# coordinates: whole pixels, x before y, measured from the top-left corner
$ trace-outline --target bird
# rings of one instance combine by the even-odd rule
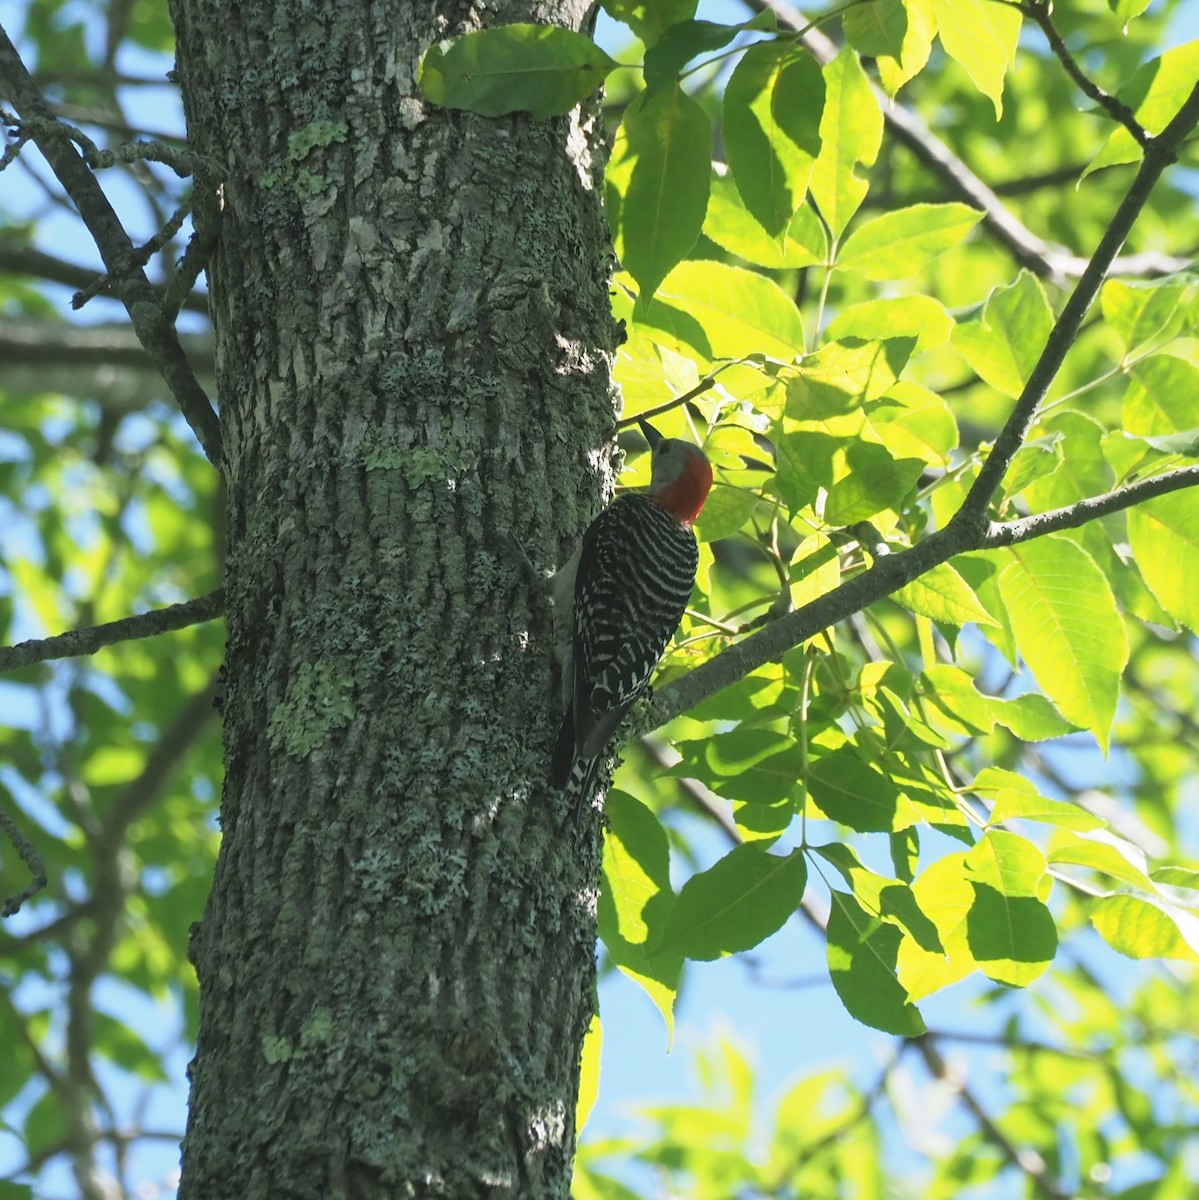
[[[592,521],[572,557],[547,581],[555,612],[556,654],[561,663],[566,706],[551,762],[550,785],[574,795],[573,817],[589,799],[605,749],[634,702],[641,695],[680,622],[693,588],[698,564],[698,547],[692,528],[707,499],[714,479],[711,464],[700,448],[684,440],[664,437],[643,418],[638,423],[652,450],[651,482],[644,493],[622,493]]]

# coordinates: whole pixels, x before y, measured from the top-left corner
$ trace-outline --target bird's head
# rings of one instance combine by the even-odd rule
[[[650,445],[652,456],[651,480],[647,495],[651,502],[671,514],[681,525],[691,527],[703,507],[713,483],[713,471],[708,459],[698,447],[681,439],[665,438],[645,420],[639,420],[640,428]]]

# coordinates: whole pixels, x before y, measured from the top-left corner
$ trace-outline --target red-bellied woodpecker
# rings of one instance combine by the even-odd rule
[[[635,700],[640,696],[680,621],[693,589],[698,562],[698,548],[691,526],[702,509],[712,484],[712,468],[702,451],[686,441],[664,438],[644,420],[639,423],[653,451],[651,482],[646,494],[624,494],[598,515],[586,531],[578,550],[552,579],[559,657],[563,665],[564,691],[569,690],[566,711],[552,760],[551,783],[574,793],[576,810],[588,801],[604,749]]]

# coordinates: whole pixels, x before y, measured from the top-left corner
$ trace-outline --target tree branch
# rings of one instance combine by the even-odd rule
[[[1082,70],[1053,24],[1048,6],[1025,0],[1001,0],[1034,22],[1045,36],[1054,55],[1058,58],[1069,77],[1083,93],[1106,111],[1115,121],[1124,126],[1143,150],[1149,146],[1151,136],[1137,121],[1133,112],[1124,103],[1095,84]]]
[[[1199,466],[1191,466],[1148,478],[1097,497],[1089,498],[1068,506],[1008,522],[992,523],[979,548],[988,549],[1013,545],[1060,530],[1075,528],[1110,513],[1123,510],[1157,496],[1199,485]]]
[[[1062,312],[1024,390],[963,505],[948,524],[907,549],[877,557],[872,567],[794,612],[785,615],[656,692],[649,715],[651,729],[662,724],[769,662],[778,660],[793,647],[882,598],[959,553],[987,548],[994,529],[1006,529],[987,521],[985,511],[1033,421],[1039,405],[1102,282],[1106,270],[1164,168],[1175,159],[1179,145],[1199,119],[1199,83],[1162,134],[1155,137],[1112,224]],[[1123,488],[1120,502],[1104,496],[1043,517],[1054,528],[1066,528],[1077,510],[1078,524],[1133,502],[1129,496],[1141,499],[1193,484],[1193,467]],[[1010,524],[1030,538],[1036,517]],[[1007,545],[1010,533],[999,532],[995,545]]]
[[[1176,161],[1179,145],[1199,120],[1199,83],[1163,132],[1152,139],[1132,183],[1085,270],[1066,303],[1031,374],[1009,418],[994,445],[956,519],[981,521],[984,513],[1036,417],[1037,410],[1066,355],[1117,254],[1165,168]]]
[[[223,613],[224,589],[219,589],[204,596],[164,608],[102,624],[71,631],[44,639],[28,640],[10,647],[0,648],[0,672],[10,671],[40,662],[63,658],[90,655],[104,647],[124,641],[147,638],[211,620]]]
[[[35,846],[20,830],[14,821],[0,809],[0,831],[7,837],[30,872],[31,881],[23,890],[5,899],[0,907],[0,917],[8,917],[17,913],[25,902],[46,886],[47,878],[44,861]]]
[[[78,326],[60,320],[12,319],[0,317],[0,354],[6,373],[20,366],[55,367],[111,366],[153,368],[154,362],[128,325],[108,325]],[[180,340],[201,373],[210,375],[216,369],[211,335],[183,335]]]
[[[982,211],[982,226],[1016,261],[1039,277],[1059,285],[1082,274],[1088,261],[1047,242],[1029,229],[1005,207],[997,194],[942,142],[931,133],[919,117],[874,87],[889,134],[941,182],[948,194]],[[1137,255],[1111,263],[1112,274],[1138,276],[1157,273],[1156,268],[1165,265],[1167,273],[1190,264],[1161,256]],[[787,0],[744,0],[752,11],[773,10],[782,28],[799,31],[809,24],[804,15]],[[818,29],[808,29],[799,39],[822,65],[830,62],[839,50],[835,43]]]
[[[77,289],[84,288],[96,278],[96,270],[60,259],[25,244],[10,233],[0,233],[0,271],[32,276]],[[184,309],[207,316],[208,312],[207,297],[200,293],[190,293],[182,305]],[[164,290],[163,285],[153,285],[160,296]]]
[[[188,362],[173,324],[165,319],[154,290],[142,269],[131,264],[135,251],[123,225],[89,167],[53,114],[22,62],[6,32],[0,26],[0,84],[24,122],[33,121],[32,138],[79,213],[95,241],[108,272],[117,280],[116,290],[126,308],[140,340],[150,352],[209,460],[218,466],[221,460],[221,430],[218,416]]]

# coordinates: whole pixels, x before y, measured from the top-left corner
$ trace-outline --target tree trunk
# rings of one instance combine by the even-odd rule
[[[564,803],[544,783],[559,705],[551,684],[548,615],[523,578],[506,533],[548,564],[593,515],[610,480],[606,450],[614,429],[609,369],[616,338],[607,296],[611,251],[599,201],[603,162],[596,109],[557,120],[485,119],[426,107],[414,84],[421,52],[437,38],[465,31],[466,7],[389,3],[303,6],[236,0],[173,0],[191,145],[220,167],[224,210],[210,280],[229,497],[224,837],[212,895],[191,947],[201,986],[200,1026],[180,1194],[187,1200],[310,1197],[568,1195],[580,1046],[593,1006],[597,822],[559,832]],[[488,9],[488,22],[551,21],[577,28],[589,17],[582,2],[530,8],[517,2]]]

